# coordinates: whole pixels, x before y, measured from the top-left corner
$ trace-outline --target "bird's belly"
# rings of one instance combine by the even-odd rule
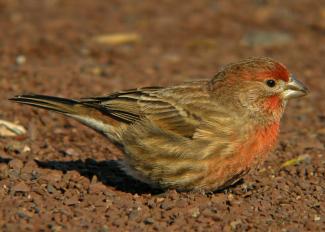
[[[238,180],[250,170],[254,166],[260,163],[265,159],[267,154],[275,146],[278,127],[277,125],[273,125],[259,130],[253,130],[256,132],[249,137],[250,139],[243,142],[238,145],[231,154],[225,155],[220,155],[217,145],[215,151],[212,147],[209,151],[208,158],[200,159],[196,156],[164,156],[159,149],[157,154],[153,153],[148,154],[142,150],[130,150],[128,155],[125,156],[124,170],[130,175],[155,187],[168,188],[172,188],[180,190],[204,190],[211,191],[226,187],[232,184]],[[218,150],[218,154],[209,154]],[[142,154],[136,156],[136,160],[134,154]],[[151,152],[157,150],[150,150]]]

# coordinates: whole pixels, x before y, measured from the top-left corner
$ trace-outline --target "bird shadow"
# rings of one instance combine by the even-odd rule
[[[153,188],[146,184],[134,179],[126,174],[120,167],[119,163],[115,160],[101,161],[97,161],[93,159],[87,159],[84,161],[80,160],[70,161],[43,161],[35,160],[39,167],[44,168],[63,171],[64,173],[74,170],[80,173],[80,175],[87,177],[91,180],[95,174],[100,182],[108,186],[114,187],[117,190],[134,194],[159,194],[163,192],[163,190]]]
[[[166,190],[154,188],[133,178],[125,173],[121,168],[117,160],[97,161],[93,159],[85,159],[87,160],[59,161],[55,160],[45,161],[35,160],[39,167],[49,169],[55,170],[59,170],[65,173],[69,171],[76,171],[80,173],[80,175],[84,176],[91,180],[92,180],[93,176],[97,177],[99,181],[106,185],[114,188],[117,190],[133,194],[141,194],[164,195]],[[243,179],[240,179],[239,181],[227,187],[222,188],[214,191],[208,192],[204,192],[204,194],[208,195],[221,193],[225,193],[231,191],[237,186],[243,184]],[[7,158],[0,157],[0,163],[4,163],[8,164],[11,159]]]
[[[91,180],[95,174],[100,182],[108,186],[114,187],[117,190],[134,194],[139,194],[166,195],[166,190],[161,189],[153,188],[147,184],[139,181],[126,174],[121,168],[117,160],[97,161],[93,159],[87,159],[84,161],[80,160],[70,161],[43,161],[35,160],[39,167],[44,168],[63,171],[65,173],[74,170],[80,173],[80,175],[87,177]],[[243,184],[243,179],[241,179],[233,184],[229,186],[221,188],[217,190],[209,192],[203,191],[198,191],[200,193],[207,195],[230,192],[237,186]],[[193,193],[198,192],[196,191],[192,191]]]

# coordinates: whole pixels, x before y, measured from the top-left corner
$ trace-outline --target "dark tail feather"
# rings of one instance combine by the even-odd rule
[[[19,95],[9,99],[18,103],[25,104],[45,109],[65,114],[72,114],[76,113],[74,110],[74,106],[79,103],[79,101],[71,99],[57,97],[42,95]]]
[[[84,103],[77,100],[63,98],[43,95],[20,95],[9,99],[18,103],[25,104],[45,109],[63,114],[73,118],[86,125],[105,135],[113,141],[113,142],[118,143],[118,137],[115,131],[114,126],[118,122],[115,120],[104,112],[103,112],[95,105],[84,104]]]

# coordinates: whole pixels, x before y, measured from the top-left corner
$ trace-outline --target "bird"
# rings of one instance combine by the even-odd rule
[[[102,96],[73,99],[52,96],[33,94],[19,95],[9,99],[16,102],[33,106],[56,112],[74,119],[102,134],[123,151],[123,158],[120,162],[121,168],[130,176],[155,188],[166,189],[174,189],[180,191],[215,191],[227,188],[240,180],[251,170],[260,166],[276,146],[278,138],[281,118],[284,112],[288,100],[306,95],[309,91],[283,64],[267,57],[251,57],[223,66],[211,79],[185,82],[181,84],[164,87],[156,86],[125,90]]]

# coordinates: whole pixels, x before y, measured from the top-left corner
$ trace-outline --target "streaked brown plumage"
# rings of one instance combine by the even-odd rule
[[[291,76],[285,67],[281,64],[268,58],[252,58],[226,66],[210,80],[191,82],[169,87],[149,87],[123,91],[101,97],[85,98],[76,100],[40,95],[26,95],[16,96],[10,100],[55,111],[71,117],[103,134],[124,150],[123,168],[127,173],[140,180],[155,186],[163,188],[174,188],[180,190],[216,190],[230,185],[237,181],[254,166],[262,162],[275,145],[279,129],[279,122],[284,110],[287,99],[305,95],[307,91],[303,85]]]

